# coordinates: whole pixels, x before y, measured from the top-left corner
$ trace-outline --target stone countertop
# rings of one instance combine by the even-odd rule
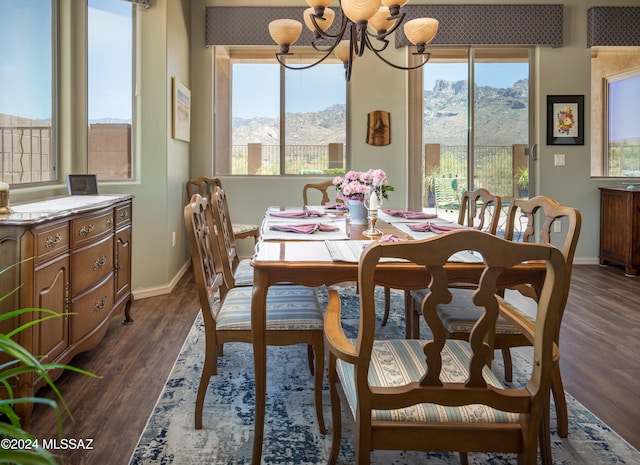
[[[88,211],[107,207],[117,202],[127,200],[134,197],[130,194],[115,194],[111,195],[77,195],[61,197],[19,205],[11,206],[11,214],[0,215],[0,225],[21,225],[36,224],[45,221],[61,218],[75,213]]]

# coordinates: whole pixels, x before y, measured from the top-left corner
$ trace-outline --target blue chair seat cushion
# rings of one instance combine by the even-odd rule
[[[233,233],[235,236],[246,233],[256,231],[258,231],[258,226],[254,224],[247,224],[233,223],[232,226]]]
[[[266,316],[266,330],[323,330],[323,314],[314,288],[294,285],[281,285],[270,287],[267,295]],[[235,287],[228,292],[219,310],[216,322],[216,329],[220,331],[229,330],[251,330],[251,306],[253,287]]]
[[[241,259],[234,273],[234,278],[235,286],[252,286],[253,284],[254,269],[251,265],[251,259]]]
[[[419,381],[426,368],[423,346],[428,341],[404,340],[378,340],[374,342],[368,377],[368,384],[373,387],[396,387]],[[497,410],[483,405],[473,404],[456,407],[451,407],[427,403],[391,410],[372,410],[372,421],[421,422],[458,422],[515,423],[519,421],[519,414]],[[471,349],[467,341],[455,340],[447,340],[442,352],[442,369],[440,378],[443,382],[462,383],[467,379],[469,360],[471,356]],[[341,385],[345,393],[351,412],[355,416],[357,401],[354,366],[343,360],[338,360],[336,368]],[[503,388],[502,383],[489,368],[485,368],[483,374],[487,383],[496,387]]]
[[[483,312],[483,308],[477,306],[472,302],[474,289],[465,289],[449,288],[453,298],[450,303],[438,305],[438,313],[445,329],[450,333],[469,333]],[[496,322],[496,334],[519,334],[519,331],[509,322],[499,315]],[[429,292],[429,289],[416,290],[411,291],[411,295],[417,302],[422,302]],[[514,307],[499,297],[498,298],[504,306]]]

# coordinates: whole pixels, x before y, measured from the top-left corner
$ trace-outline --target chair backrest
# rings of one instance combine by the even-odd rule
[[[238,254],[229,211],[227,199],[224,190],[220,187],[215,187],[211,201],[212,207],[214,224],[216,228],[216,233],[214,239],[217,243],[222,256],[222,268],[226,287],[229,289],[235,287],[234,273],[240,261]]]
[[[192,196],[190,201],[184,208],[184,219],[188,238],[197,290],[204,321],[206,327],[215,330],[216,315],[218,306],[214,299],[215,295],[224,285],[220,255],[214,248],[218,246],[212,236],[214,229],[212,211],[206,198],[196,193]]]
[[[394,409],[421,403],[434,403],[447,406],[482,404],[504,411],[526,414],[523,421],[531,421],[530,427],[537,432],[538,428],[534,426],[548,405],[551,374],[558,357],[554,336],[562,304],[562,290],[564,286],[564,258],[558,249],[545,244],[525,244],[510,241],[472,229],[457,231],[424,240],[374,244],[365,249],[360,259],[358,284],[361,304],[358,336],[348,355],[355,366],[356,392],[362,395],[358,399],[358,409]],[[371,354],[376,333],[375,274],[377,263],[388,258],[403,259],[426,268],[430,276],[424,286],[430,289],[421,305],[421,312],[433,335],[433,339],[424,343],[424,367],[419,369],[418,382],[407,385],[370,389],[368,377]],[[448,275],[447,263],[452,254],[464,250],[474,250],[483,256],[484,269],[472,302],[485,310],[471,332],[469,340],[468,378],[462,382],[442,383],[441,376],[445,371],[444,348],[447,343],[445,332],[437,307],[450,301],[449,281],[454,278]],[[492,353],[496,319],[500,313],[532,340],[535,361],[528,385],[505,390],[487,383],[483,374],[487,360]],[[504,304],[496,294],[501,273],[506,269],[537,259],[547,266],[537,312],[538,316],[534,324],[515,309]],[[325,326],[334,324],[327,320]]]
[[[501,197],[490,193],[487,189],[480,188],[472,191],[466,191],[462,196],[460,206],[458,221],[459,224],[470,226],[476,229],[488,232],[495,235],[498,228],[502,204]]]
[[[322,196],[321,200],[320,205],[324,205],[330,202],[331,199],[327,191],[333,184],[333,180],[329,180],[321,182],[315,183],[310,183],[306,184],[303,188],[303,206],[309,206],[309,190],[319,190]]]
[[[553,244],[561,250],[565,260],[565,272],[566,278],[562,311],[568,297],[574,256],[581,229],[581,213],[575,208],[561,205],[556,201],[546,196],[537,196],[530,199],[519,199],[513,200],[508,209],[505,239],[526,242],[535,242],[547,244],[552,244],[553,222],[560,221],[566,226],[564,230],[564,241],[560,244]],[[520,223],[521,218],[525,219],[526,226],[523,231]]]
[[[186,181],[187,198],[190,199],[192,198],[193,194],[198,194],[210,201],[215,187],[222,187],[221,182],[219,178],[212,178],[204,176],[202,176]]]

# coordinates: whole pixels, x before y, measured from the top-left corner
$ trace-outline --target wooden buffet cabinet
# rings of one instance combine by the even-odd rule
[[[633,276],[637,275],[640,264],[640,190],[632,190],[621,188],[600,188],[600,248],[599,259],[601,265],[614,264],[623,265],[627,275]]]
[[[20,308],[48,309],[65,315],[39,323],[18,334],[18,341],[35,355],[42,356],[44,362],[66,364],[77,354],[95,347],[104,337],[112,315],[124,310],[124,323],[130,323],[131,281],[132,195],[98,195],[94,196],[70,196],[12,207],[11,214],[0,216],[0,270],[9,267],[0,277],[0,297],[19,287],[19,291],[0,303],[0,312],[4,313]],[[12,387],[17,398],[31,396],[44,385],[44,380],[29,373],[15,379]],[[5,333],[18,326],[47,315],[39,312],[30,312],[17,318],[0,322],[0,330]],[[24,423],[30,422],[31,406],[25,405],[19,412]],[[63,370],[57,370],[50,373],[55,380]],[[0,390],[0,396],[7,395]]]

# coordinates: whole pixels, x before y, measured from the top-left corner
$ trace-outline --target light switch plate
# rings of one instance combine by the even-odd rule
[[[557,166],[565,166],[565,154],[555,154],[554,157],[554,165]]]

